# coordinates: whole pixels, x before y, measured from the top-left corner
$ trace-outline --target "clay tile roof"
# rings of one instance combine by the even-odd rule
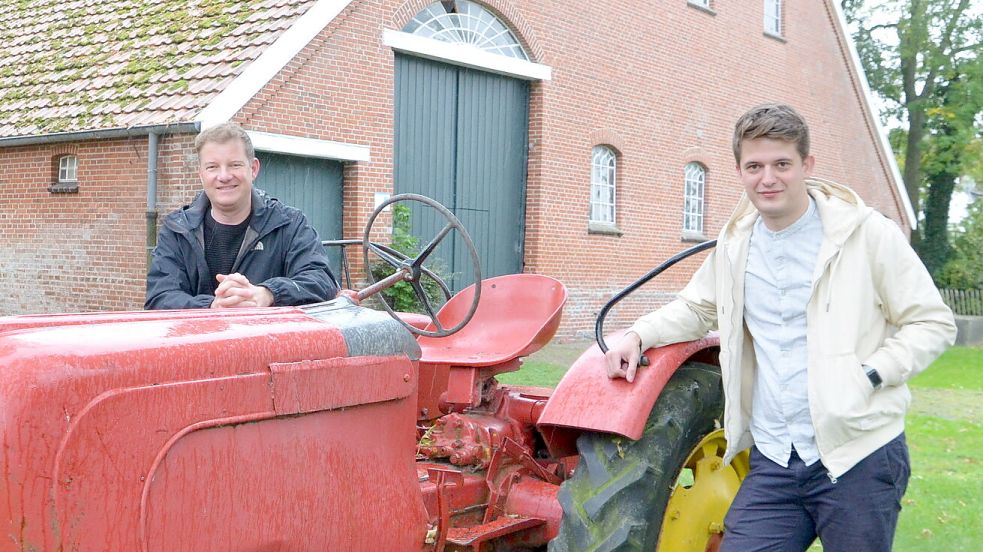
[[[18,136],[184,122],[189,122],[223,89],[314,4],[314,0],[21,0],[0,3],[0,137]]]

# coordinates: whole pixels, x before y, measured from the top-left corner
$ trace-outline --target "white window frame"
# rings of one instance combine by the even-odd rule
[[[76,155],[62,155],[59,159],[58,184],[76,184],[78,181],[77,175],[78,163],[78,159]]]
[[[712,10],[711,4],[711,0],[687,0],[689,4],[708,10]]]
[[[705,194],[706,169],[701,163],[691,162],[686,165],[684,169],[683,225],[683,237],[703,238],[704,234]]]
[[[589,223],[607,226],[614,228],[616,224],[616,195],[617,157],[615,151],[610,147],[599,145],[592,148],[590,206]]]
[[[783,36],[782,31],[782,0],[764,0],[764,11],[763,16],[764,32],[767,34],[780,37]]]

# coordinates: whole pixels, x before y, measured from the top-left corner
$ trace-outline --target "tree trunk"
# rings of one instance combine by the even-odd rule
[[[948,221],[951,198],[958,177],[956,173],[947,169],[927,174],[928,187],[924,211],[925,218],[923,223],[922,238],[917,248],[920,257],[928,270],[934,277],[947,261],[951,253],[948,230]]]
[[[910,106],[909,111],[909,128],[907,134],[907,143],[905,155],[904,170],[903,176],[906,190],[916,219],[920,213],[921,166],[923,137],[925,130],[925,112],[917,106]],[[916,251],[922,233],[921,229],[912,232],[911,239]]]

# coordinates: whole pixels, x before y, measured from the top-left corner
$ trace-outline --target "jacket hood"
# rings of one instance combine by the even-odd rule
[[[873,212],[854,191],[847,187],[832,181],[819,178],[810,178],[805,181],[807,191],[815,201],[823,223],[823,234],[837,245],[841,245],[860,224],[867,217]],[[754,223],[760,215],[745,193],[743,193],[731,217],[720,233],[722,239],[732,240],[745,238],[749,236]]]

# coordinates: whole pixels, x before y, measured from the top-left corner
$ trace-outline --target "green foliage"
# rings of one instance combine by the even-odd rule
[[[393,230],[391,247],[411,259],[420,253],[419,239],[411,233],[410,208],[403,204],[397,203],[392,205]],[[426,314],[426,309],[409,282],[400,282],[382,292],[382,297],[391,308],[398,312],[414,312]],[[435,313],[444,300],[444,297],[440,287],[435,280],[423,274],[421,278],[421,285]],[[375,281],[379,281],[395,272],[395,268],[383,260],[370,264],[370,270]],[[439,262],[435,261],[425,266],[440,278],[446,279]]]
[[[949,260],[935,276],[936,282],[939,287],[958,289],[983,289],[983,198],[976,200],[970,207],[967,217],[962,221],[957,230],[953,244],[953,252]]]
[[[901,124],[905,128],[891,132],[890,142],[900,160],[909,199],[920,220],[918,232],[912,236],[914,245],[928,268],[935,276],[952,253],[948,237],[948,209],[955,183],[959,177],[974,172],[970,165],[979,164],[979,160],[968,153],[972,143],[980,141],[983,107],[983,25],[980,8],[970,0],[928,1],[924,0],[840,0],[851,26],[860,59],[872,89],[885,101],[881,114],[883,120]]]

